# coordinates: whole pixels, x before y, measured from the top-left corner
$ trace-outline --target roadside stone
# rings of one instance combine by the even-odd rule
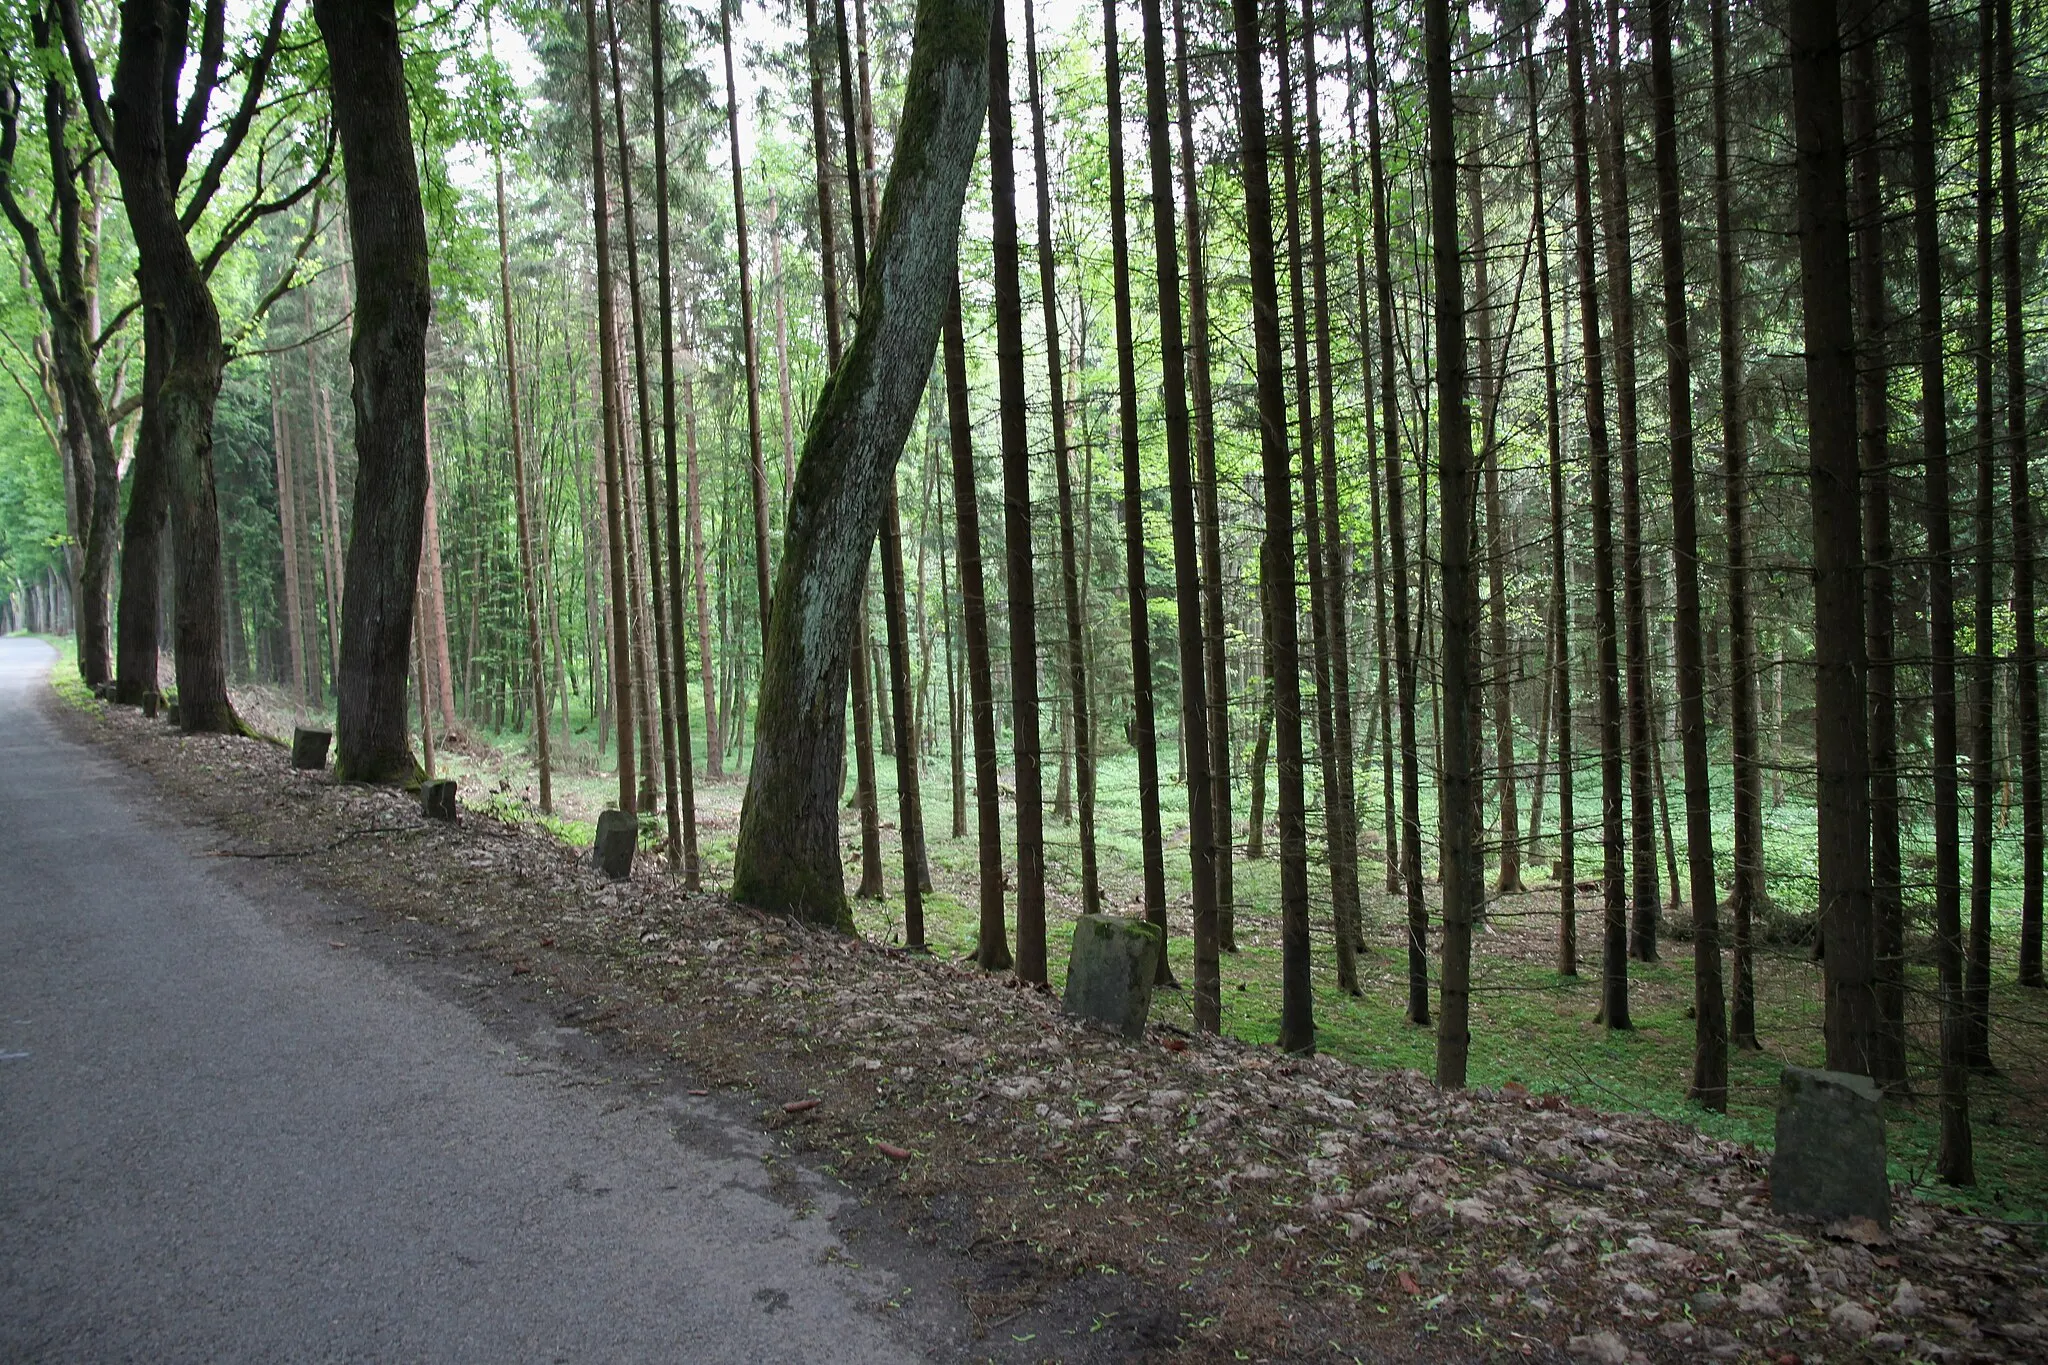
[[[1611,1331],[1602,1331],[1591,1334],[1571,1337],[1568,1343],[1569,1353],[1576,1358],[1595,1362],[1599,1365],[1626,1365],[1630,1358],[1630,1350],[1617,1334]]]
[[[605,809],[599,814],[591,860],[592,865],[603,871],[606,876],[615,881],[629,879],[638,840],[638,820],[632,813]]]
[[[315,771],[324,769],[331,740],[331,731],[302,727],[296,727],[293,734],[292,753],[292,765],[295,769]]]
[[[1836,1331],[1860,1340],[1871,1333],[1877,1325],[1876,1316],[1862,1305],[1845,1299],[1831,1309],[1828,1316],[1830,1324]]]
[[[1881,1228],[1890,1224],[1890,1202],[1881,1093],[1869,1077],[1841,1072],[1787,1066],[1782,1072],[1771,1178],[1772,1205],[1776,1213],[1827,1220],[1869,1218]]]
[[[1746,1313],[1774,1317],[1783,1315],[1783,1310],[1778,1296],[1762,1285],[1752,1282],[1743,1285],[1735,1300],[1737,1309]]]
[[[1927,1302],[1915,1285],[1909,1280],[1902,1279],[1897,1288],[1889,1310],[1896,1315],[1909,1318],[1917,1316],[1926,1310]]]
[[[1162,936],[1157,927],[1145,921],[1099,914],[1081,916],[1076,920],[1072,951],[1063,1002],[1064,1012],[1117,1027],[1128,1039],[1141,1037],[1149,1012]]]
[[[457,819],[458,810],[456,796],[458,783],[453,778],[423,781],[420,790],[421,812],[427,818],[453,822]]]

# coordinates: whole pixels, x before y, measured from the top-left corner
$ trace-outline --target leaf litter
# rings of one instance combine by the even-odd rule
[[[1596,1361],[2048,1360],[2048,1255],[2027,1229],[1958,1218],[1903,1191],[1890,1228],[1791,1223],[1770,1212],[1766,1155],[1653,1116],[1600,1112],[1518,1086],[1444,1093],[1425,1077],[1155,1027],[1137,1044],[1064,1016],[1051,996],[976,969],[771,918],[712,894],[687,897],[646,851],[629,882],[610,884],[543,828],[467,809],[455,826],[423,820],[412,796],[291,770],[285,752],[267,740],[180,735],[123,708],[84,714],[90,736],[144,770],[230,841],[218,854],[289,860],[288,872],[385,914],[433,923],[534,991],[605,1006],[564,1016],[618,1046],[672,1060],[698,1087],[750,1101],[789,1146],[893,1211],[913,1234],[967,1251],[991,1272],[964,1292],[970,1313],[992,1335],[1068,1278],[1127,1276],[1158,1312],[1126,1338],[1122,1355],[1185,1359],[1569,1359]]]

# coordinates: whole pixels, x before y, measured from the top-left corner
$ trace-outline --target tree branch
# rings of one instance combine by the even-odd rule
[[[241,105],[221,133],[220,140],[179,220],[188,234],[202,216],[220,186],[226,170],[245,139],[262,100],[263,91],[281,39],[288,0],[275,0],[267,30],[246,76]],[[182,181],[182,169],[180,174],[172,180],[174,187]],[[76,0],[64,0],[68,5]]]

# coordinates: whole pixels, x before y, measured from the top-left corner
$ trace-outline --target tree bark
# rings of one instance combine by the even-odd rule
[[[686,658],[687,627],[684,602],[676,418],[676,347],[670,225],[669,164],[667,135],[669,111],[666,80],[665,44],[666,34],[665,0],[648,0],[649,49],[654,110],[654,165],[658,306],[660,334],[663,456],[666,480],[667,602],[657,604],[657,614],[666,610],[669,641],[669,694],[673,697],[677,791],[682,829],[681,863],[686,893],[699,890],[701,875],[695,803],[694,746],[692,738]],[[784,374],[785,422],[787,417],[787,378]],[[715,716],[707,710],[707,729],[715,723]],[[778,317],[780,321],[780,285],[778,269]]]
[[[1138,757],[1143,900],[1146,918],[1160,928],[1163,944],[1167,926],[1154,693],[1140,454],[1141,448],[1132,310],[1125,180],[1126,173],[1120,43],[1116,20],[1117,0],[1104,0],[1104,65],[1108,96],[1109,179],[1114,308],[1117,358],[1127,605],[1132,673],[1132,715],[1129,732]],[[1165,951],[1161,952],[1156,980],[1163,985],[1173,980]]]
[[[970,727],[973,738],[978,860],[979,930],[975,960],[985,971],[1004,971],[1013,965],[1006,931],[998,759],[980,531],[978,483],[972,452],[972,424],[967,383],[964,330],[957,284],[947,310],[942,342],[949,421],[949,434]]]
[[[1075,773],[1083,914],[1100,913],[1101,899],[1095,828],[1096,762],[1092,741],[1092,709],[1085,646],[1080,567],[1077,555],[1068,430],[1053,245],[1053,216],[1033,4],[1026,0],[1026,56],[1032,124],[1037,215],[1037,257],[1051,399],[1048,406],[1052,429],[1058,505],[1063,603],[1066,629],[1065,662],[1071,705],[1069,717]]]
[[[2020,753],[2022,817],[2022,905],[2017,977],[2020,986],[2042,987],[2044,866],[2042,750],[2035,577],[2035,543],[2028,443],[2028,375],[2025,345],[2025,304],[2017,148],[2017,102],[2012,0],[1998,0],[1998,76],[2000,107],[2000,196],[2007,369],[2007,432],[2011,455],[2010,495],[2013,542],[2013,610],[2016,634],[2014,681]]]
[[[353,524],[344,583],[341,657],[337,677],[337,776],[382,782],[410,779],[415,770],[407,732],[406,679],[426,491],[425,338],[431,307],[427,241],[414,155],[397,18],[390,3],[355,5],[319,0],[314,13],[329,53],[334,111],[343,151],[357,284],[351,352],[358,464]]]
[[[597,277],[597,337],[604,479],[604,522],[610,591],[612,693],[617,731],[618,810],[631,813],[635,809],[634,714],[623,498],[616,358],[608,339],[615,334],[609,215],[609,180],[605,147],[595,0],[582,0],[585,33],[586,97],[592,143],[593,215]]]
[[[1181,694],[1181,737],[1188,808],[1192,925],[1195,952],[1193,1018],[1198,1030],[1220,1032],[1221,1008],[1216,881],[1216,846],[1201,619],[1201,585],[1196,532],[1195,481],[1191,443],[1172,174],[1173,151],[1168,132],[1164,28],[1160,0],[1142,0],[1147,135],[1177,606],[1177,636]]]
[[[987,109],[988,7],[984,0],[920,0],[903,111],[863,307],[852,344],[821,392],[799,465],[778,583],[783,608],[770,621],[756,716],[756,742],[733,868],[736,900],[844,929],[851,926],[841,874],[838,837],[838,757],[843,745],[846,636],[892,471],[923,391],[943,312],[953,285],[959,218],[968,175]]]
[[[768,496],[761,429],[758,360],[743,170],[739,133],[735,74],[728,0],[719,0],[721,37],[726,82],[731,182],[736,228],[736,244],[740,277],[740,304],[748,425],[749,454],[753,501],[754,545],[759,618],[764,640],[767,634],[771,603],[768,522]]]
[[[1325,520],[1321,513],[1316,412],[1311,395],[1310,313],[1304,287],[1312,248],[1305,249],[1301,224],[1301,151],[1294,121],[1294,84],[1289,58],[1288,5],[1276,5],[1275,55],[1281,104],[1279,124],[1283,145],[1283,191],[1293,342],[1295,400],[1299,429],[1302,514],[1310,605],[1312,665],[1316,688],[1316,725],[1324,807],[1325,847],[1330,869],[1333,933],[1340,991],[1357,995],[1357,884],[1355,846],[1347,857],[1346,840],[1350,822],[1341,796],[1345,765],[1336,736],[1327,558],[1324,552]],[[1318,279],[1315,287],[1320,296],[1326,286]],[[1326,362],[1326,343],[1318,356]]]
[[[1195,150],[1184,3],[1174,0],[1174,26],[1179,138],[1187,258],[1189,394],[1193,411],[1201,545],[1203,664],[1205,676],[1218,949],[1236,952],[1232,834],[1231,739],[1216,450],[1209,344],[1210,331],[1207,281],[1199,191],[1199,169]]]
[[[1467,345],[1458,212],[1458,176],[1454,118],[1449,0],[1425,0],[1424,17],[1438,393],[1443,641],[1442,654],[1444,750],[1439,763],[1444,932],[1435,1078],[1439,1088],[1460,1088],[1465,1084],[1470,1043],[1469,1022],[1471,937],[1474,918],[1484,905],[1484,867],[1478,827],[1480,804],[1477,722],[1479,712],[1477,571],[1473,562],[1476,482],[1467,396]]]
[[[1589,465],[1594,531],[1595,613],[1602,785],[1603,907],[1602,1002],[1599,1018],[1610,1030],[1629,1028],[1627,914],[1622,813],[1622,710],[1616,630],[1611,453],[1605,409],[1598,286],[1596,279],[1586,87],[1588,25],[1582,0],[1567,0],[1568,51],[1579,289]]]
[[[1377,55],[1377,25],[1369,19],[1365,25],[1368,69],[1368,149],[1373,202],[1373,232],[1381,392],[1380,413],[1393,579],[1393,618],[1401,760],[1401,814],[1400,877],[1405,896],[1408,970],[1407,1022],[1423,1027],[1430,1023],[1427,963],[1428,914],[1422,870],[1417,713],[1418,665],[1411,627],[1405,515],[1405,475],[1401,461],[1400,420],[1396,398],[1395,336],[1390,233],[1390,198],[1384,167],[1379,97],[1384,72]]]
[[[652,413],[630,143],[628,136],[615,12],[607,2],[606,15],[615,133],[618,140],[622,206],[627,244],[628,282],[634,355],[634,385],[639,428],[639,447],[648,615],[652,615],[654,655],[649,703],[658,704],[665,818],[667,827],[666,860],[671,871],[682,870],[684,849],[683,822],[677,748],[676,693],[674,688],[661,519],[662,498],[656,472]],[[647,633],[642,629],[643,654]],[[657,122],[664,112],[657,106]]]
[[[1004,515],[1017,853],[1016,975],[1027,984],[1046,983],[1045,879],[1036,607],[1026,390],[1023,362],[1022,307],[1007,37],[1001,3],[991,9],[988,126],[993,229],[994,290]]]
[[[1834,0],[1795,7],[1789,25],[1810,456],[1809,485],[1814,543],[1815,756],[1819,831],[1817,865],[1824,962],[1826,1060],[1829,1068],[1872,1076],[1878,1027],[1874,974],[1868,833],[1869,769],[1856,398],[1856,349],[1852,314],[1846,170],[1840,64],[1842,41]]]
[[[1969,734],[1972,797],[1971,874],[1968,934],[1965,947],[1965,994],[1969,1066],[1974,1070],[1990,1070],[1989,1009],[1993,859],[1997,765],[1994,751],[1996,655],[1997,566],[1995,503],[1996,470],[1993,348],[1994,62],[1993,0],[1981,0],[1979,7],[1979,52],[1976,143],[1975,333],[1973,351],[1976,461],[1974,646]]]
[[[1550,700],[1543,713],[1545,723],[1555,716],[1559,843],[1556,865],[1559,893],[1558,972],[1565,976],[1577,976],[1576,845],[1574,798],[1574,719],[1571,682],[1571,616],[1566,540],[1567,508],[1563,456],[1563,439],[1546,211],[1543,146],[1538,114],[1539,95],[1534,56],[1535,19],[1524,32],[1523,62],[1529,97],[1532,190],[1544,354],[1544,383],[1550,505],[1550,669],[1547,678]],[[1538,771],[1531,821],[1531,843],[1536,835],[1542,801],[1543,744],[1539,738]]]
[[[1887,329],[1882,221],[1884,210],[1880,167],[1878,57],[1873,7],[1867,7],[1853,52],[1845,134],[1856,150],[1852,165],[1856,310],[1861,350],[1858,372],[1858,422],[1862,504],[1868,706],[1870,888],[1878,1027],[1871,1059],[1873,1078],[1890,1090],[1903,1089],[1906,1078],[1904,927],[1894,639],[1895,599],[1891,518]]]
[[[1672,64],[1672,0],[1651,0],[1651,75],[1655,116],[1655,168],[1667,379],[1675,580],[1674,639],[1685,806],[1689,898],[1693,925],[1695,1044],[1690,1096],[1712,1111],[1725,1111],[1727,1100],[1727,1042],[1712,839],[1710,775],[1708,766],[1691,389],[1692,378],[1676,127],[1676,84]]]
[[[1733,935],[1731,1037],[1736,1047],[1757,1048],[1751,925],[1765,904],[1762,853],[1762,791],[1759,758],[1756,637],[1750,611],[1747,529],[1749,505],[1739,269],[1733,232],[1728,63],[1728,0],[1714,0],[1712,31],[1714,177],[1721,420],[1723,434],[1724,534],[1727,546],[1728,604],[1731,641],[1730,678],[1730,731],[1733,766],[1733,872],[1730,902]]]
[[[1278,815],[1282,927],[1282,1013],[1278,1040],[1283,1051],[1312,1053],[1315,1043],[1310,964],[1308,892],[1293,515],[1276,269],[1257,0],[1232,0],[1240,144],[1253,315],[1265,524],[1260,577],[1269,612],[1269,634],[1278,758]]]

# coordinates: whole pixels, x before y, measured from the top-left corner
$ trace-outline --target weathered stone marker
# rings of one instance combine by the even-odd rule
[[[171,699],[167,704],[166,710],[168,723],[173,726],[181,725],[181,711],[179,702]]]
[[[144,693],[141,704],[145,718],[153,720],[157,716],[162,695],[154,689]]]
[[[301,770],[321,770],[325,767],[327,754],[331,739],[331,733],[325,730],[295,727],[292,748],[292,767]]]
[[[631,813],[606,809],[599,814],[591,862],[613,880],[623,880],[630,876],[638,835],[638,818]]]
[[[456,780],[452,779],[425,780],[420,787],[421,810],[424,817],[452,822],[457,819]]]
[[[1162,936],[1157,927],[1145,921],[1099,914],[1081,916],[1076,923],[1063,1003],[1065,1012],[1117,1027],[1126,1037],[1140,1038],[1148,1016]]]
[[[1886,1142],[1881,1093],[1869,1076],[1789,1066],[1782,1071],[1776,1123],[1776,1142],[1770,1175],[1773,1208],[1779,1213],[1830,1220],[1865,1217],[1884,1227],[1889,1221],[1889,1190],[1886,1169]]]

